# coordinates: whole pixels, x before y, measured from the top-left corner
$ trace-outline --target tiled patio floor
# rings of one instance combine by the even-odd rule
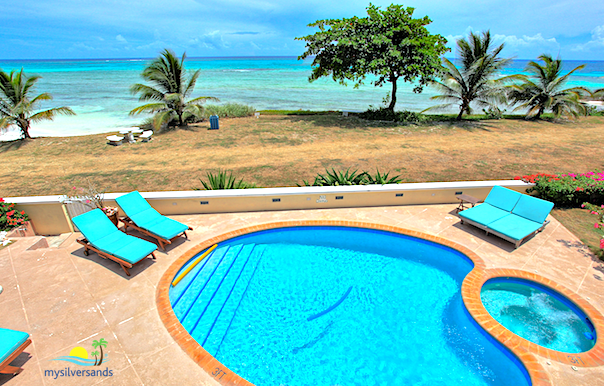
[[[26,369],[15,377],[0,374],[0,384],[19,385],[216,385],[215,381],[187,356],[173,340],[160,320],[155,303],[156,286],[167,267],[179,256],[203,240],[235,229],[268,222],[294,220],[352,220],[390,225],[437,235],[454,241],[470,249],[483,258],[489,268],[512,268],[535,272],[561,284],[588,300],[595,308],[604,314],[604,265],[590,254],[575,236],[553,219],[544,231],[516,250],[508,243],[468,225],[462,225],[454,213],[454,205],[413,206],[193,215],[173,217],[195,228],[188,240],[181,239],[167,248],[167,254],[158,250],[156,261],[146,261],[131,269],[132,277],[127,277],[118,264],[100,258],[95,254],[84,256],[82,247],[74,241],[79,234],[70,235],[60,246],[29,250],[41,237],[23,238],[0,250],[0,284],[5,288],[0,297],[0,326],[30,332],[33,343],[15,362]],[[60,370],[67,367],[65,362],[51,360],[68,354],[73,347],[81,346],[92,352],[92,342],[102,338],[108,342],[104,351],[109,360],[100,369],[112,369],[112,377],[51,377],[44,374],[45,370]],[[604,385],[604,367],[572,369],[569,365],[538,358],[556,386]],[[85,369],[72,364],[71,369]]]

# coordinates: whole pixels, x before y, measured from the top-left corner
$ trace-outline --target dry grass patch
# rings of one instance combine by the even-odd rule
[[[550,173],[586,171],[602,167],[604,135],[604,117],[588,117],[567,123],[529,122],[522,120],[510,120],[447,122],[424,126],[408,126],[371,122],[335,114],[303,116],[264,115],[259,118],[221,119],[220,130],[209,130],[207,123],[154,136],[153,142],[129,144],[115,147],[106,144],[105,134],[78,137],[44,138],[0,144],[3,168],[0,174],[0,196],[15,196],[63,194],[73,186],[82,185],[84,178],[89,178],[107,192],[188,190],[201,187],[198,178],[205,178],[206,171],[231,170],[235,176],[260,187],[294,186],[304,180],[311,180],[326,168],[390,171],[401,175],[405,181],[436,181],[508,179],[516,175],[543,172]]]

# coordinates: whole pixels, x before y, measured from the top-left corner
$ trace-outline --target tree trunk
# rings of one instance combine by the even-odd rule
[[[31,137],[29,133],[29,122],[25,119],[21,117],[17,120],[17,125],[18,125],[21,131],[22,137],[22,139],[30,139]]]
[[[100,345],[100,360],[98,362],[97,366],[100,366],[102,364],[103,360],[103,347],[104,346]]]
[[[391,101],[387,109],[394,111],[394,109],[397,99],[396,95],[397,91],[397,81],[398,77],[394,76],[394,74],[391,74],[390,80],[392,83]]]

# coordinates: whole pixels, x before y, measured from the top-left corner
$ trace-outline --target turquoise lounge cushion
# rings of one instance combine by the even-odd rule
[[[94,210],[75,217],[72,220],[84,236],[92,245],[100,250],[132,264],[135,264],[157,249],[156,245],[147,241],[125,234],[118,229],[100,209],[94,209]]]
[[[489,228],[494,231],[498,232],[515,240],[520,240],[528,236],[543,226],[543,222],[536,222],[514,214],[511,214],[507,216],[489,224]]]
[[[101,209],[95,209],[93,210],[77,216],[72,219],[73,223],[77,226],[80,231],[91,243],[108,235],[118,230],[116,227]]]
[[[29,338],[29,334],[19,331],[1,328],[0,329],[0,363],[4,361],[22,345]]]
[[[122,209],[126,214],[137,226],[146,230],[164,239],[169,240],[190,228],[188,226],[177,221],[169,218],[162,215],[149,205],[147,201],[141,196],[139,192],[135,191],[119,197],[116,200]]]
[[[127,216],[131,218],[137,214],[148,209],[152,208],[146,200],[142,196],[138,191],[134,191],[116,198],[116,201],[121,208],[126,214]]]
[[[510,214],[509,212],[498,208],[491,205],[487,203],[483,203],[472,208],[459,212],[459,216],[482,225],[486,226],[493,222]]]
[[[118,230],[116,233],[109,235],[101,240],[97,240],[93,245],[100,250],[119,258],[131,264],[135,264],[143,259],[158,248],[155,244],[133,236],[128,235]]]
[[[521,193],[499,186],[494,186],[484,202],[496,207],[505,211],[511,212],[519,200],[523,196]]]
[[[534,221],[538,223],[543,223],[553,208],[554,204],[551,202],[534,197],[526,195],[522,195],[522,196],[512,211],[512,213],[530,220]]]

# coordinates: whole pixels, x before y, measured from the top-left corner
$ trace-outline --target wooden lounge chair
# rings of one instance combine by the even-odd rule
[[[108,144],[116,146],[120,146],[123,142],[124,136],[112,135],[106,137]]]
[[[156,239],[162,249],[165,250],[165,245],[170,244],[176,238],[183,234],[187,238],[186,231],[192,228],[175,220],[169,218],[162,215],[152,208],[146,200],[142,197],[138,191],[135,191],[116,198],[116,201],[127,216],[120,219],[124,224],[126,233],[129,227],[136,229],[142,233]]]
[[[75,217],[72,220],[85,238],[76,240],[85,247],[84,254],[88,255],[90,250],[95,252],[105,259],[109,259],[119,263],[127,275],[130,276],[128,269],[140,262],[145,258],[150,255],[155,259],[154,251],[158,248],[154,244],[136,237],[128,235],[118,229],[105,214],[101,209],[95,209]]]
[[[8,329],[0,328],[0,374],[11,374],[15,375],[20,373],[23,369],[22,368],[10,365],[24,350],[32,342],[28,334],[24,332]]]
[[[467,222],[486,231],[487,235],[491,233],[512,243],[517,249],[522,242],[537,233],[542,231],[549,222],[546,218],[554,206],[551,202],[510,190],[499,186],[494,186],[484,203],[458,213],[462,223]]]

